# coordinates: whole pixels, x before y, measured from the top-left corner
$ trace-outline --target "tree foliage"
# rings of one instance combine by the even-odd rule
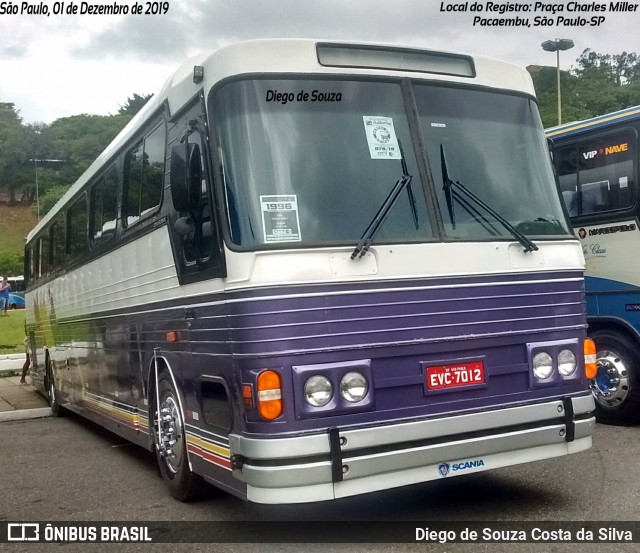
[[[640,104],[640,55],[633,53],[624,52],[615,55],[598,53],[586,48],[576,60],[576,66],[569,71],[561,71],[562,119],[563,123],[597,116]],[[545,67],[531,73],[538,98],[544,127],[557,125],[557,81],[556,68]]]
[[[139,95],[135,92],[133,96],[128,98],[125,104],[121,105],[118,111],[118,114],[123,115],[127,115],[132,117],[138,113],[151,97],[153,95]]]
[[[8,250],[4,249],[0,251],[0,275],[21,275],[23,271],[24,256],[22,251]]]
[[[24,184],[25,178],[23,169],[29,161],[29,153],[26,128],[23,124],[18,111],[13,103],[0,103],[0,188],[0,192],[7,196],[10,203],[16,203],[16,193]]]
[[[23,124],[19,112],[12,103],[0,103],[0,200],[15,204],[18,200],[32,205],[37,212],[37,199],[40,199],[40,216],[44,216],[61,195],[61,190],[65,190],[75,182],[139,110],[143,107],[150,97],[133,94],[120,108],[117,114],[105,116],[83,114],[59,119],[50,124]]]
[[[58,202],[69,188],[66,184],[58,185],[54,185],[48,188],[45,193],[39,196],[39,199],[36,203],[32,205],[32,213],[41,217],[50,211],[53,206]]]

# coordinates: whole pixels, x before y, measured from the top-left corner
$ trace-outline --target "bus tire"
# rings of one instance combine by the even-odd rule
[[[203,480],[190,469],[187,457],[186,444],[186,436],[177,394],[173,385],[167,375],[162,375],[158,384],[158,393],[160,404],[160,420],[158,420],[158,410],[155,406],[155,399],[153,413],[154,421],[153,426],[156,456],[160,473],[172,496],[182,502],[189,502],[201,497],[204,484]],[[160,436],[165,444],[164,448],[160,445],[158,425],[160,425]]]
[[[635,424],[640,422],[640,350],[634,341],[622,334],[607,330],[599,330],[592,333],[590,337],[594,340],[597,349],[598,371],[595,379],[591,381],[591,388],[596,401],[596,415],[599,422],[610,424]]]

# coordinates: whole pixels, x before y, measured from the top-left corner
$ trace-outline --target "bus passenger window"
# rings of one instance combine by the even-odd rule
[[[51,254],[51,268],[54,269],[60,267],[65,261],[64,257],[65,253],[64,251],[65,247],[64,221],[62,217],[58,217],[51,226],[50,234]]]
[[[38,277],[42,277],[47,275],[49,271],[49,242],[48,237],[45,233],[38,241],[39,262],[38,267]]]
[[[85,197],[83,195],[74,205],[69,208],[67,219],[67,250],[70,257],[73,258],[85,252],[86,244],[87,220],[87,213]]]
[[[578,174],[580,201],[579,215],[586,215],[629,208],[633,202],[634,173],[633,156],[636,148],[634,135],[628,131],[622,131],[585,141],[578,145]]]
[[[161,201],[164,178],[165,146],[165,132],[164,123],[158,127],[131,151],[126,156],[126,177],[123,212],[125,227],[134,224],[139,220],[157,211]]]
[[[563,200],[570,216],[578,216],[577,177],[577,150],[575,146],[558,149],[554,154],[554,158],[557,168],[558,177]]]
[[[634,201],[634,154],[636,150],[636,142],[634,133],[626,130],[583,141],[577,144],[559,148],[553,153],[557,170],[562,196],[570,216],[581,216],[630,208]]]
[[[33,246],[28,248],[28,257],[27,255],[28,263],[28,278],[30,281],[36,279],[35,262],[35,255]]]
[[[102,179],[92,188],[91,207],[91,228],[90,233],[92,245],[94,245],[105,242],[114,236],[116,231],[117,201],[118,180],[115,168],[113,168],[104,179]]]

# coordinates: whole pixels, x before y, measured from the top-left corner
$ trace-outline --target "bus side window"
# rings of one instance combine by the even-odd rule
[[[142,141],[127,153],[125,163],[125,184],[123,214],[125,227],[133,225],[142,219],[156,212],[159,208],[162,198],[162,193],[164,182],[165,148],[166,133],[164,124],[160,124]]]
[[[579,215],[586,215],[630,208],[633,204],[634,174],[634,157],[636,149],[635,134],[627,130],[623,130],[585,141],[578,145],[578,177],[581,197]]]
[[[38,278],[44,277],[48,274],[49,270],[49,245],[48,234],[45,233],[42,237],[39,238],[37,243],[38,255],[38,269],[37,274]]]
[[[52,270],[60,267],[64,264],[65,258],[65,244],[64,221],[63,216],[59,216],[54,222],[51,227],[50,235],[51,253],[51,266]]]
[[[570,216],[574,216],[578,215],[577,168],[577,149],[573,144],[572,146],[559,149],[555,151],[554,155],[560,187],[565,205]]]
[[[87,225],[87,208],[84,193],[69,209],[67,213],[67,251],[71,259],[80,255],[86,251]]]
[[[93,187],[91,193],[91,220],[90,239],[93,246],[106,242],[114,236],[116,231],[118,179],[116,169],[112,168],[105,177],[99,180]]]
[[[29,258],[28,273],[28,277],[30,281],[36,280],[35,261],[35,253],[34,248],[35,247],[31,246],[28,251],[29,251],[28,260]]]

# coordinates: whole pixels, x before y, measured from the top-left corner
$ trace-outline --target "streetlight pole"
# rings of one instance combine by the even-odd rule
[[[39,192],[38,173],[37,158],[38,157],[34,156],[35,172],[36,195],[37,205],[37,211],[38,221],[40,221],[40,211]]]
[[[39,138],[35,139],[33,151],[34,155],[35,175],[36,194],[37,210],[38,221],[40,221],[40,210],[39,193],[38,170],[38,164],[37,166],[38,158],[38,142]],[[41,132],[40,130],[34,130],[34,134],[38,137],[40,136]]]
[[[555,51],[557,55],[557,99],[558,121],[558,125],[560,125],[562,120],[561,109],[561,95],[560,72],[560,63],[559,52],[567,50],[574,47],[573,41],[569,39],[557,39],[545,41],[541,45],[543,50],[553,52]]]

